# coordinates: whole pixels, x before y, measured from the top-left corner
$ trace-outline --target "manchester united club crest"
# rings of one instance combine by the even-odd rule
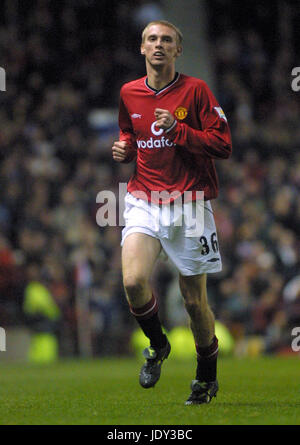
[[[182,120],[186,118],[184,117],[186,117],[188,113],[186,108],[181,106],[179,107],[175,110],[175,115],[177,119]]]

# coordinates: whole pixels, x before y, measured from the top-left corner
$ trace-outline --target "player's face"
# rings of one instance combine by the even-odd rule
[[[177,45],[176,33],[173,29],[163,25],[157,24],[159,25],[153,25],[147,30],[144,41],[141,46],[141,54],[145,56],[147,62],[154,66],[174,64],[176,59],[181,53],[181,47]]]

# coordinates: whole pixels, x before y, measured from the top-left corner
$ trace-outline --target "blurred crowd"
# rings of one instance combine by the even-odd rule
[[[236,335],[259,335],[263,337],[265,350],[269,352],[290,350],[292,327],[300,325],[300,201],[299,197],[300,183],[300,154],[298,150],[300,143],[300,95],[291,88],[291,72],[293,67],[299,65],[299,37],[296,33],[296,24],[300,17],[300,13],[297,2],[284,0],[276,2],[253,2],[241,5],[231,1],[218,0],[210,2],[210,40],[218,86],[216,93],[219,101],[226,112],[233,135],[233,156],[229,162],[218,163],[221,185],[221,194],[215,204],[217,224],[224,260],[224,271],[214,287],[215,305],[219,318],[224,320]]]
[[[122,84],[144,74],[144,61],[139,54],[140,32],[145,24],[155,18],[164,18],[159,2],[136,0],[125,1],[87,0],[67,1],[36,0],[32,2],[1,2],[0,10],[0,42],[1,64],[6,70],[6,91],[0,94],[0,327],[26,325],[34,331],[48,330],[58,335],[61,355],[80,354],[85,328],[90,333],[92,354],[127,353],[129,337],[136,325],[129,313],[122,286],[120,255],[121,227],[99,227],[96,222],[98,191],[105,190],[118,191],[119,183],[128,181],[133,165],[114,163],[111,158],[110,145],[117,136],[116,132],[103,139],[89,119],[94,109],[113,109],[118,107],[119,89]],[[264,339],[265,349],[270,352],[283,350],[290,345],[292,327],[300,325],[300,197],[300,159],[299,94],[291,90],[291,70],[297,63],[296,23],[299,12],[293,2],[278,2],[276,7],[263,6],[265,2],[253,2],[249,12],[234,2],[211,0],[207,4],[209,27],[208,37],[217,80],[216,95],[228,118],[233,136],[233,154],[231,160],[217,164],[221,186],[219,199],[213,203],[224,267],[221,273],[209,276],[209,293],[212,306],[218,319],[225,323],[236,338],[257,334]],[[175,286],[176,274],[170,264],[163,262],[155,272],[153,284],[160,298],[162,319],[167,328],[187,321]],[[32,291],[31,283],[40,283],[53,300],[51,310]]]

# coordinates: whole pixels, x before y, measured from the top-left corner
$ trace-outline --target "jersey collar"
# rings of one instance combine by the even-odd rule
[[[156,94],[157,95],[160,94],[169,88],[177,82],[180,76],[180,75],[177,71],[174,78],[170,83],[169,83],[161,89],[159,90],[157,90],[153,88],[148,85],[148,78],[146,77],[144,82],[145,82],[146,87]]]

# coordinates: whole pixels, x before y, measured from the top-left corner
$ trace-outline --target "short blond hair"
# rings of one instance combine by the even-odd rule
[[[153,21],[147,24],[142,33],[142,43],[144,43],[146,35],[147,30],[153,25],[163,25],[170,28],[174,30],[176,34],[176,41],[178,46],[180,46],[182,44],[183,38],[182,32],[174,25],[172,23],[165,20],[156,20],[158,21]]]

